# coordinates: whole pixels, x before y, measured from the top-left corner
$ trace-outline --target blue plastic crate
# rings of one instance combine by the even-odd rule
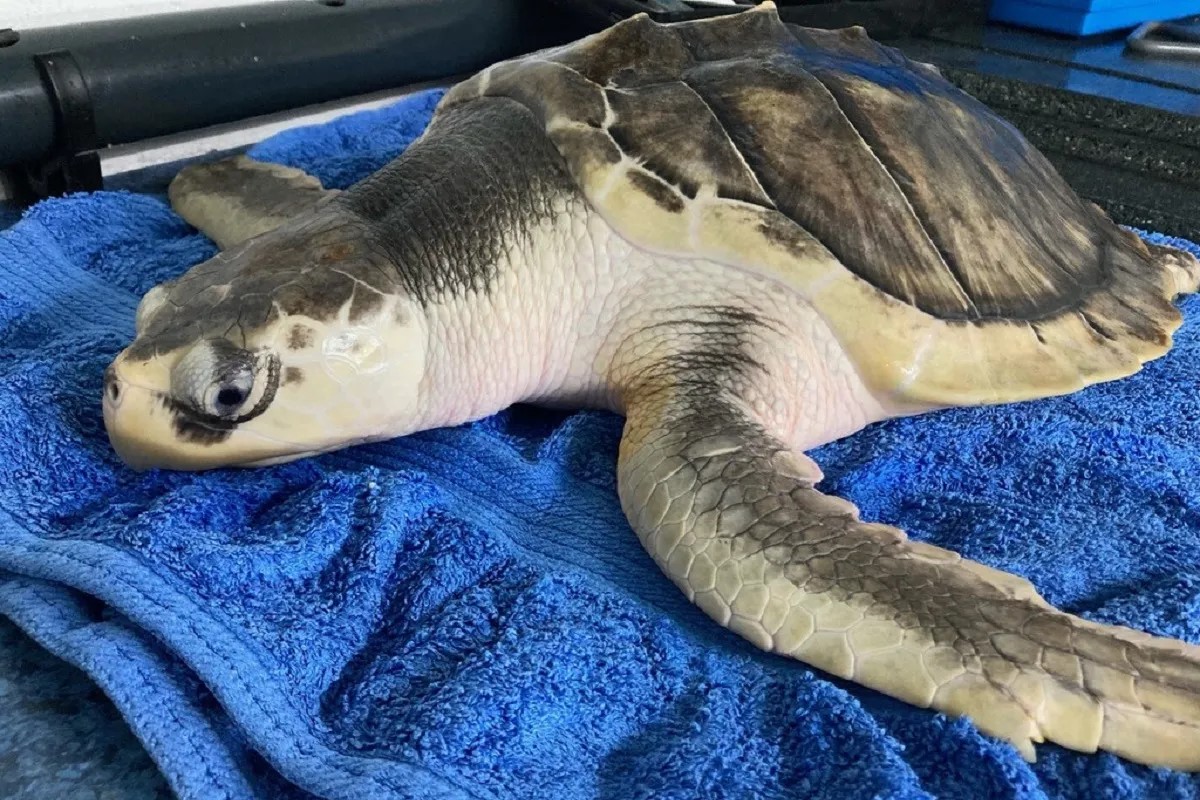
[[[1133,28],[1144,22],[1170,20],[1200,13],[1200,0],[1035,0],[993,0],[990,10],[990,18],[996,21],[1072,35],[1086,35]]]

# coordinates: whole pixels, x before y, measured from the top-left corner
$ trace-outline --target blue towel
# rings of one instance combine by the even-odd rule
[[[903,704],[752,647],[693,609],[645,555],[617,506],[613,470],[622,421],[613,414],[551,412],[519,406],[480,422],[255,471],[135,474],[120,465],[105,440],[99,405],[102,369],[132,334],[136,300],[150,287],[214,253],[213,245],[174,215],[161,195],[103,192],[42,202],[0,239],[0,609],[45,647],[88,672],[113,699],[181,797],[189,798],[672,798],[1196,798],[1198,778],[1044,745],[1034,766],[966,723]],[[1174,351],[1132,378],[1061,398],[999,408],[956,410],[878,425],[812,453],[828,474],[823,488],[856,501],[866,517],[902,525],[913,535],[1032,579],[1049,600],[1083,616],[1200,642],[1200,426],[1198,300],[1188,300]],[[282,133],[250,153],[307,169],[330,186],[344,187],[392,159],[424,128],[439,94],[434,91],[317,127]]]

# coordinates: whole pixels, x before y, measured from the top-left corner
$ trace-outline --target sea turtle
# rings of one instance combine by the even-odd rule
[[[859,518],[855,506],[817,490],[822,471],[803,451],[887,418],[954,406],[1024,401],[1126,376],[1167,351],[1182,317],[1172,300],[1199,287],[1200,265],[1187,253],[1147,244],[1076,195],[1015,129],[939,75],[854,28],[832,31],[788,27],[767,2],[734,16],[667,25],[639,15],[574,43],[496,64],[446,92],[425,134],[394,162],[344,192],[332,192],[299,171],[242,157],[184,169],[170,187],[174,207],[226,249],[145,296],[136,314],[136,338],[105,373],[104,417],[114,449],[132,466],[188,469],[266,464],[484,417],[517,402],[613,409],[627,418],[616,465],[621,505],[644,547],[672,580],[711,617],[753,643],[917,705],[963,715],[1033,759],[1033,743],[1048,740],[1088,753],[1101,748],[1143,763],[1200,771],[1200,647],[1079,619],[1050,607],[1028,582]]]

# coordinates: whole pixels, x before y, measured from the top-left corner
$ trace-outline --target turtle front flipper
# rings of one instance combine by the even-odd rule
[[[275,229],[288,220],[306,213],[337,192],[324,189],[318,179],[298,169],[240,155],[215,162],[191,165],[181,170],[168,187],[168,196],[175,211],[225,250],[251,238]]]
[[[1011,741],[1027,759],[1034,760],[1033,742],[1050,741],[1083,752],[1106,750],[1141,763],[1200,771],[1200,647],[1084,620],[1052,608],[1025,579],[994,570],[937,547],[911,540],[898,528],[861,521],[853,505],[815,490],[813,469],[742,410],[742,403],[721,393],[682,385],[631,397],[618,467],[621,503],[644,546],[673,581],[710,616],[762,648],[783,654],[911,703],[970,718],[986,733]]]

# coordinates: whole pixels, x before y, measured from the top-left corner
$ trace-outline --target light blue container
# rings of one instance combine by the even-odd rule
[[[1146,21],[1166,21],[1200,13],[1200,0],[993,0],[989,14],[991,20],[1072,35],[1086,35],[1133,28]]]

